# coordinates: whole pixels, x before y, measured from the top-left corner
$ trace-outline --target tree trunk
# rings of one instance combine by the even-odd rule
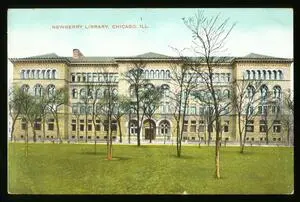
[[[58,114],[56,114],[55,116],[57,131],[57,136],[59,140],[60,143],[62,143],[62,139],[60,135],[60,130],[59,125]]]
[[[33,141],[36,142],[36,132],[34,128],[34,124],[30,121],[30,124],[32,128],[33,134]]]
[[[108,150],[107,155],[107,159],[110,160],[112,159],[112,136],[111,123],[111,119],[112,118],[108,117],[108,139],[107,137],[108,143],[108,148],[107,148]]]
[[[97,136],[96,131],[96,126],[95,128],[96,124],[94,122],[94,152],[96,155],[96,134]]]
[[[121,127],[120,118],[117,119],[117,120],[119,131],[119,138],[120,136],[119,142],[122,143],[122,132]]]
[[[44,116],[42,124],[43,132],[43,144],[45,140],[45,118]]]
[[[219,116],[220,115],[216,114],[216,141],[215,156],[215,160],[216,172],[215,172],[217,180],[218,179],[220,179],[220,139],[219,134],[220,136],[220,129]],[[216,111],[219,109],[216,107],[217,110]]]
[[[13,137],[15,136],[13,136],[15,125],[17,118],[17,117],[13,119],[11,131],[11,142],[12,142],[14,138]]]
[[[242,115],[238,114],[238,126],[239,132],[240,142],[240,146],[242,149],[242,138],[241,123],[241,117],[240,116]],[[241,148],[241,152],[242,154],[242,150]]]
[[[287,134],[287,143],[289,147],[290,145],[290,127],[288,125]]]
[[[85,118],[85,141],[87,144],[87,125],[88,127],[87,118],[87,114],[84,115],[86,115]]]
[[[28,122],[26,122],[25,138],[25,155],[27,158],[28,154]]]

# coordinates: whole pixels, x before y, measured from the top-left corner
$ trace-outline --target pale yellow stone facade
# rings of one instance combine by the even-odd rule
[[[135,57],[122,58],[106,57],[90,57],[79,54],[76,49],[72,57],[61,57],[54,54],[50,54],[36,57],[22,58],[12,58],[10,59],[14,66],[13,73],[13,85],[17,85],[21,86],[25,84],[29,85],[29,91],[33,93],[35,84],[40,84],[45,90],[51,83],[57,88],[66,87],[69,92],[69,101],[68,106],[61,107],[60,114],[60,131],[64,141],[81,141],[85,141],[85,127],[88,126],[88,141],[100,140],[104,140],[106,135],[103,125],[99,123],[101,129],[96,131],[96,137],[94,136],[95,128],[91,120],[91,116],[87,116],[88,124],[85,123],[85,115],[81,115],[78,119],[74,114],[73,108],[76,103],[80,103],[80,90],[87,85],[82,78],[100,81],[101,73],[111,73],[116,88],[119,94],[129,95],[130,91],[129,83],[123,77],[124,73],[129,70],[131,66],[131,62]],[[239,80],[245,78],[247,70],[256,72],[261,71],[275,70],[278,75],[276,79],[273,77],[264,81],[270,91],[275,86],[280,86],[282,92],[287,91],[291,85],[291,66],[292,60],[288,59],[274,58],[250,53],[247,57],[233,58],[214,71],[221,78],[218,85],[223,90],[231,90],[230,82],[234,80]],[[145,69],[151,78],[149,82],[156,86],[168,85],[171,92],[176,88],[171,83],[167,75],[171,73],[170,65],[172,61],[169,57],[153,53],[147,53],[139,57],[148,62]],[[164,102],[152,119],[155,124],[154,135],[156,141],[176,141],[175,122],[169,107],[171,102],[163,99]],[[187,129],[184,133],[184,140],[197,141],[199,137],[205,138],[205,132],[199,129],[201,126],[207,132],[207,126],[201,122],[204,118],[199,115],[199,105],[191,99],[190,104],[191,110],[187,120]],[[228,124],[228,128],[222,133],[222,139],[234,142],[239,141],[237,123],[237,118],[234,114],[222,117],[222,123]],[[135,125],[128,119],[135,120],[134,115],[126,114],[121,119],[123,142],[128,142],[128,136],[130,132],[132,141],[136,140]],[[259,141],[264,138],[264,134],[259,132],[259,122],[260,118],[256,117],[254,123],[254,132],[248,132],[248,140]],[[286,142],[286,131],[282,130],[280,133],[270,133],[270,142]],[[24,138],[25,131],[21,127],[21,119],[16,123],[14,135],[17,141]],[[53,130],[48,130],[48,121],[52,117],[49,115],[46,126],[46,140],[50,141],[56,138],[56,131],[55,120]],[[146,121],[142,128],[141,139],[145,140],[148,128]],[[37,134],[38,140],[42,138],[42,130],[36,130]],[[119,130],[114,131],[115,140],[119,140]],[[29,135],[32,136],[32,129],[29,127]],[[47,75],[47,70],[50,70],[50,76]],[[86,73],[91,73],[89,79]],[[80,111],[80,104],[76,110]],[[215,134],[213,129],[212,140]],[[42,75],[43,70],[45,70],[45,75]],[[39,75],[37,76],[37,70],[39,70]],[[55,75],[52,75],[53,71],[55,70]],[[33,75],[31,70],[35,70]],[[77,137],[77,129],[79,132]],[[30,70],[29,74],[26,73]]]

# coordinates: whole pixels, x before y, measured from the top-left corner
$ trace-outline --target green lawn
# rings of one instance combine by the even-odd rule
[[[29,144],[29,156],[25,158],[24,143],[13,143],[9,144],[8,184],[10,193],[23,194],[180,194],[185,191],[190,194],[290,194],[294,189],[293,148],[273,147],[275,148],[258,147],[246,148],[246,153],[241,155],[238,147],[221,147],[221,180],[214,179],[214,147],[208,147],[184,146],[181,159],[176,157],[176,146],[166,145],[156,146],[114,145],[114,154],[119,160],[109,161],[105,159],[106,151],[106,145],[97,145],[98,152],[95,156],[93,145],[41,144]]]

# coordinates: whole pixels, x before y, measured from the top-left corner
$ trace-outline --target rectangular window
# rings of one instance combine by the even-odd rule
[[[187,132],[188,130],[188,121],[186,120],[184,121],[183,132]]]
[[[26,119],[22,119],[21,129],[24,130],[26,130],[27,122],[26,124]]]
[[[54,123],[48,123],[48,130],[53,131],[54,129]]]
[[[37,120],[34,124],[34,129],[37,130],[41,130],[41,122],[37,122]]]
[[[196,108],[197,107],[194,106],[190,107],[190,113],[191,115],[195,115],[196,113]]]
[[[191,122],[190,128],[190,132],[196,132],[196,122],[197,121],[193,120]]]
[[[72,125],[72,131],[76,131],[76,124],[72,124],[71,127]]]
[[[92,131],[92,125],[90,124],[88,124],[88,131]]]
[[[224,132],[229,132],[229,121],[224,121]]]
[[[280,133],[281,132],[281,128],[280,121],[276,122],[275,120],[274,122],[273,129],[273,133]]]
[[[84,131],[84,125],[82,123],[80,126],[80,131]]]
[[[246,126],[246,131],[249,132],[254,132],[254,120],[248,120]]]
[[[100,131],[100,125],[95,125],[95,129],[96,131]]]
[[[80,120],[80,123],[84,123],[84,120]]]
[[[72,123],[76,123],[76,119],[72,119]]]
[[[213,124],[209,124],[207,130],[208,128],[208,132],[213,132]]]

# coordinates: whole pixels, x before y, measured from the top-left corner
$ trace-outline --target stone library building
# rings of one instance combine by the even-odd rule
[[[176,126],[172,104],[172,100],[169,95],[174,92],[175,88],[171,81],[172,73],[171,67],[177,57],[173,57],[161,54],[150,52],[134,56],[118,56],[114,57],[94,56],[86,56],[78,49],[72,49],[70,56],[59,56],[54,53],[22,58],[8,58],[13,65],[13,86],[18,86],[35,96],[52,93],[57,89],[64,88],[68,90],[68,103],[59,108],[59,123],[60,134],[63,142],[82,142],[105,141],[107,137],[105,124],[98,119],[94,125],[90,113],[86,118],[85,114],[87,109],[82,101],[81,96],[88,94],[92,97],[100,97],[104,93],[99,84],[106,82],[108,78],[116,93],[132,97],[131,86],[124,76],[125,72],[129,70],[131,64],[138,60],[144,61],[146,65],[143,69],[143,76],[152,87],[161,87],[163,95],[158,108],[151,119],[143,117],[140,135],[142,141],[163,142],[176,142]],[[219,68],[214,69],[213,76],[216,89],[228,99],[233,99],[233,81],[246,80],[260,80],[262,84],[256,96],[269,92],[275,98],[281,98],[283,93],[290,90],[292,83],[291,71],[293,60],[289,58],[279,58],[251,53],[243,57],[228,57]],[[209,127],[203,115],[206,109],[197,101],[189,100],[187,110],[187,115],[183,124],[183,141],[190,142],[207,139],[208,130],[210,130],[212,141],[215,137],[215,128]],[[258,113],[246,124],[247,135],[246,142],[265,142],[266,134],[266,129],[263,125],[265,120],[261,116],[268,107],[261,104],[255,109]],[[239,143],[238,120],[236,110],[232,110],[226,116],[222,116],[222,140]],[[37,141],[50,141],[57,140],[57,124],[52,114],[47,114],[45,122],[45,138],[43,135],[41,119],[37,119],[34,125]],[[121,117],[120,122],[122,134],[122,142],[127,143],[129,138],[134,142],[137,138],[137,120],[134,113],[128,112]],[[278,120],[274,120],[268,134],[269,143],[286,144],[288,136],[279,116]],[[25,139],[25,131],[24,120],[21,116],[17,121],[14,128],[14,140],[20,141]],[[112,121],[117,126],[113,128],[113,141],[120,141],[120,133],[115,120]],[[28,125],[29,139],[33,137],[32,127]],[[195,82],[204,83],[200,76]],[[89,84],[89,89],[85,88]]]

